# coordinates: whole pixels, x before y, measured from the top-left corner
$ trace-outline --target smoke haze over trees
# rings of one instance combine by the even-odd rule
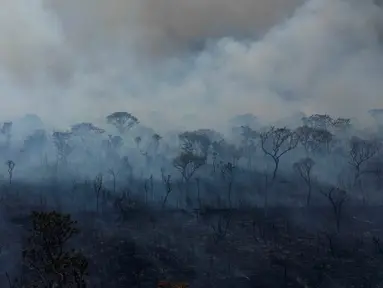
[[[356,117],[368,122],[365,115],[368,110],[382,105],[380,96],[381,82],[378,76],[381,72],[381,8],[370,1],[335,0],[287,1],[214,1],[149,1],[61,1],[47,0],[19,1],[2,0],[0,59],[0,82],[3,88],[2,101],[8,104],[0,112],[5,117],[34,112],[45,120],[58,125],[68,125],[74,122],[97,119],[122,107],[126,107],[144,121],[165,130],[175,123],[191,128],[203,126],[217,127],[235,115],[251,112],[268,121],[288,117],[297,113],[328,113],[345,117]]]
[[[382,31],[383,25],[380,1],[332,0],[240,0],[236,1],[116,0],[0,0],[0,117],[0,254],[0,287],[74,287],[153,287],[160,281],[186,281],[193,287],[379,287],[383,281],[382,267],[383,165]]]

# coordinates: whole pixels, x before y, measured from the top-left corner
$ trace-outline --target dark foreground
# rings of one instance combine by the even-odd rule
[[[98,212],[71,212],[71,219],[78,221],[73,225],[79,228],[79,233],[70,238],[66,245],[79,251],[89,265],[85,268],[84,283],[69,285],[61,287],[157,287],[159,281],[187,282],[190,287],[372,287],[381,287],[383,283],[383,245],[379,242],[383,234],[379,228],[383,225],[383,207],[347,207],[343,213],[341,225],[337,231],[331,207],[287,208],[280,207],[269,208],[267,212],[260,208],[234,209],[205,209],[192,212],[151,207],[127,201],[124,205],[101,207]],[[16,196],[9,195],[2,200],[2,242],[1,267],[3,274],[0,287],[48,287],[37,280],[36,285],[26,284],[17,286],[12,278],[27,282],[45,275],[34,276],[36,272],[31,265],[25,265],[22,251],[31,250],[28,240],[36,227],[32,227],[31,211],[52,211],[48,206],[25,203]]]

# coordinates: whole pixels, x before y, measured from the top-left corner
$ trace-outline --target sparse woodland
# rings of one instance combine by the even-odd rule
[[[376,120],[374,127],[358,130],[350,119],[336,118],[319,114],[303,117],[297,127],[238,125],[225,135],[210,129],[161,134],[141,124],[135,116],[127,112],[116,112],[107,116],[103,125],[79,123],[62,132],[37,129],[19,140],[15,138],[12,122],[4,123],[1,130],[1,157],[3,161],[0,196],[1,225],[0,250],[1,287],[83,287],[156,287],[159,281],[187,282],[190,287],[327,287],[382,287],[383,283],[383,183],[383,136],[379,120],[383,111],[372,109],[371,114]]]

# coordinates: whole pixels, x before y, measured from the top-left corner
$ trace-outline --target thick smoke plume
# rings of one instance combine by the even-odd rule
[[[251,112],[268,121],[290,116],[298,112],[313,113],[329,113],[337,116],[365,118],[367,110],[383,106],[381,76],[383,72],[381,43],[382,11],[373,1],[333,0],[239,0],[198,0],[194,1],[180,0],[0,0],[0,83],[2,88],[0,112],[3,118],[31,112],[56,125],[66,125],[73,121],[98,119],[115,110],[125,110],[131,112],[150,125],[173,128],[176,123],[191,126],[218,126],[236,114]]]

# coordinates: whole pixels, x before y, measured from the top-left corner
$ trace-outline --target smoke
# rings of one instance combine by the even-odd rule
[[[4,118],[26,113],[35,113],[55,125],[66,125],[71,122],[98,119],[115,110],[126,110],[138,116],[143,122],[158,128],[180,126],[218,126],[236,114],[251,112],[268,122],[299,113],[329,113],[336,116],[364,118],[367,110],[383,106],[381,94],[383,86],[380,76],[383,71],[380,33],[382,26],[382,10],[371,1],[337,0],[271,0],[198,0],[194,1],[180,0],[0,0],[0,83],[2,87],[0,113]]]

